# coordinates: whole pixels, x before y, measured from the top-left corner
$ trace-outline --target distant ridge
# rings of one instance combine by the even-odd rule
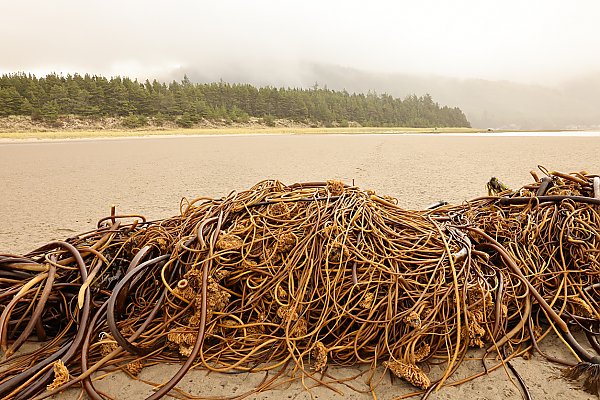
[[[402,97],[411,93],[429,93],[442,104],[452,104],[460,108],[474,127],[482,128],[536,130],[589,129],[600,129],[600,72],[583,74],[563,81],[554,85],[528,84],[509,81],[478,79],[463,79],[441,76],[392,73],[384,74],[331,65],[312,64],[304,66],[302,82],[322,82],[335,89],[342,88],[353,91],[384,91],[396,97]]]

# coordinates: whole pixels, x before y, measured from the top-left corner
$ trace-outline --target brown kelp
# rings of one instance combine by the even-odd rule
[[[277,181],[263,181],[248,190],[217,199],[203,198],[182,202],[180,216],[150,222],[138,215],[111,215],[99,221],[97,229],[62,241],[52,242],[25,255],[0,254],[0,343],[5,357],[0,362],[0,395],[7,399],[44,398],[79,384],[91,399],[106,398],[95,387],[91,378],[98,370],[123,370],[134,378],[148,362],[183,361],[178,372],[167,383],[161,383],[150,399],[167,395],[187,396],[175,386],[190,368],[204,368],[213,371],[276,371],[254,390],[266,390],[285,374],[328,386],[336,381],[326,373],[327,365],[380,364],[420,389],[422,395],[444,386],[472,347],[485,348],[484,360],[498,358],[488,370],[507,364],[515,357],[535,352],[565,366],[566,378],[583,380],[584,388],[597,394],[600,374],[599,343],[600,264],[600,177],[584,172],[567,174],[541,169],[542,178],[533,172],[534,182],[513,192],[496,180],[488,185],[489,195],[457,205],[443,205],[423,211],[402,210],[395,199],[334,181],[285,185]],[[537,345],[553,330],[573,353],[573,360],[561,360],[545,355]],[[36,350],[22,351],[21,346],[34,336],[41,343]],[[445,363],[440,376],[430,376],[426,365]],[[583,331],[589,343],[581,344],[571,335],[574,330]]]

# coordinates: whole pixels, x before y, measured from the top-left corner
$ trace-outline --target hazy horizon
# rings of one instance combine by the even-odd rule
[[[538,128],[592,127],[600,125],[600,101],[595,94],[600,87],[600,53],[593,50],[600,47],[600,36],[595,25],[600,9],[600,3],[593,1],[542,1],[489,3],[472,0],[449,2],[431,0],[415,3],[386,1],[372,2],[367,6],[357,1],[319,3],[314,1],[295,3],[271,1],[248,2],[238,1],[206,2],[176,1],[168,5],[155,1],[83,3],[72,0],[59,0],[54,2],[16,3],[5,4],[0,19],[0,34],[7,39],[1,45],[0,73],[30,72],[40,76],[51,72],[130,76],[138,79],[180,80],[186,73],[194,82],[227,81],[276,86],[309,87],[315,82],[336,89],[385,92],[397,96],[429,93],[441,104],[461,107],[475,126]]]

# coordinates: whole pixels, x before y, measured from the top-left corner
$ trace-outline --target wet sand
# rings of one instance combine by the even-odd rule
[[[234,189],[243,190],[262,179],[271,178],[289,183],[330,179],[337,179],[399,198],[402,206],[409,208],[422,208],[438,200],[459,202],[485,193],[485,182],[494,175],[511,187],[517,187],[531,180],[528,172],[539,164],[562,171],[586,170],[600,172],[600,137],[475,137],[471,135],[270,135],[266,136],[216,136],[43,142],[0,142],[0,252],[23,253],[53,239],[60,239],[94,228],[97,220],[107,215],[111,205],[116,204],[119,213],[141,213],[150,219],[161,218],[177,214],[180,197],[221,196]],[[536,356],[531,360],[516,360],[514,364],[529,386],[535,399],[587,399],[592,397],[581,390],[573,390],[563,379],[552,379],[558,375],[556,367]],[[502,368],[491,374],[456,388],[444,388],[430,399],[491,399],[520,397],[515,381]],[[178,387],[197,395],[228,395],[239,394],[258,384],[265,376],[256,374],[223,375],[193,370]],[[121,374],[116,374],[99,381],[96,387],[118,398],[142,398],[152,392],[149,386],[136,382]],[[251,398],[311,398],[298,382]],[[392,384],[386,376],[375,392],[378,399],[389,399],[410,391],[411,387],[397,380]],[[178,365],[145,368],[140,378],[163,383],[175,372]],[[463,377],[482,371],[481,363],[474,361],[462,366],[457,375]],[[370,393],[357,393],[340,384],[345,399],[372,399]],[[567,356],[555,337],[545,344],[551,354]],[[340,397],[326,388],[316,388],[311,393],[318,398]],[[332,369],[338,378],[356,373],[355,368]],[[359,378],[353,386],[367,391],[364,380]]]

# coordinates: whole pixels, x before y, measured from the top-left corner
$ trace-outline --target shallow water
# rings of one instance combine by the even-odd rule
[[[570,171],[585,169],[600,172],[600,132],[556,133],[533,132],[525,134],[501,133],[442,135],[291,135],[223,136],[81,140],[50,142],[16,142],[0,144],[0,252],[24,252],[53,239],[61,239],[94,228],[96,221],[108,214],[111,205],[116,204],[119,213],[141,213],[152,219],[177,215],[181,197],[222,196],[233,190],[242,190],[265,178],[279,179],[285,183],[337,179],[399,198],[402,207],[421,208],[441,199],[452,202],[459,202],[485,193],[485,183],[493,175],[514,188],[532,180],[528,172],[540,163],[551,169]]]

